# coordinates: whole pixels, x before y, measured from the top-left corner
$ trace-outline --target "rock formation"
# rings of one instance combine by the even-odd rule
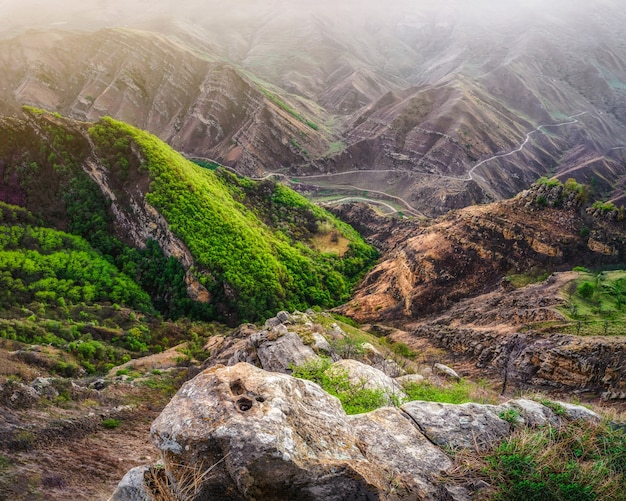
[[[400,221],[377,217],[361,206],[346,207],[336,212],[359,230],[375,245],[383,244],[384,257],[380,263],[367,274],[351,300],[340,308],[341,312],[361,322],[407,322],[447,308],[462,299],[498,289],[507,274],[526,272],[534,268],[550,271],[570,270],[582,263],[588,266],[620,263],[626,259],[626,222],[587,214],[573,193],[565,193],[562,185],[535,184],[532,188],[509,200],[486,205],[478,205],[451,212],[427,224],[423,222]]]
[[[557,425],[560,419],[598,419],[597,415],[581,407],[561,404],[566,411],[562,418],[542,404],[525,400],[514,400],[499,406],[472,404],[459,405],[412,402],[399,407],[385,407],[366,414],[347,416],[338,400],[324,392],[317,384],[283,374],[265,371],[246,363],[239,363],[230,367],[216,366],[205,370],[183,386],[151,426],[152,440],[161,453],[162,465],[131,470],[112,497],[111,501],[154,499],[158,492],[184,493],[187,499],[254,500],[348,500],[468,500],[471,492],[465,487],[437,477],[452,469],[453,462],[441,447],[473,449],[492,447],[513,429],[500,415],[513,408],[521,425],[535,426],[551,422]]]

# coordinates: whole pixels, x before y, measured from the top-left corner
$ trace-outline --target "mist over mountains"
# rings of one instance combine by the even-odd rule
[[[0,104],[3,112],[13,112],[26,103],[90,121],[107,114],[147,129],[186,153],[215,159],[251,176],[283,171],[311,185],[358,192],[382,192],[427,215],[445,213],[448,209],[512,196],[542,175],[555,175],[593,184],[602,196],[621,200],[626,128],[626,45],[622,31],[626,17],[616,2],[491,2],[341,2],[238,2],[233,6],[218,2],[99,2],[89,5],[67,2],[4,4],[0,32],[0,67],[4,76]]]

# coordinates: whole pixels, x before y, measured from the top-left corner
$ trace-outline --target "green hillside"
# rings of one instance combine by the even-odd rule
[[[174,318],[182,316],[208,320],[217,319],[231,323],[263,319],[281,310],[305,309],[311,306],[332,307],[347,299],[353,286],[376,259],[376,252],[351,228],[288,188],[268,181],[256,182],[236,176],[223,170],[212,171],[202,168],[187,160],[153,135],[106,117],[96,124],[75,123],[39,110],[25,109],[28,121],[6,120],[1,124],[6,133],[0,145],[0,154],[7,160],[4,174],[5,186],[0,186],[0,199],[28,207],[43,223],[84,237],[111,266],[111,273],[122,273],[149,294],[153,305],[165,315]],[[143,185],[146,201],[164,217],[170,229],[189,249],[195,261],[190,271],[210,293],[210,302],[198,305],[185,296],[185,269],[175,258],[166,256],[155,241],[148,241],[143,249],[133,248],[125,238],[110,208],[111,202],[85,170],[85,161],[94,162],[106,173],[118,204],[127,202],[127,190]]]

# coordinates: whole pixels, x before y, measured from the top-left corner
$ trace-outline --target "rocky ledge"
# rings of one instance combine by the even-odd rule
[[[182,387],[151,426],[151,437],[160,454],[161,462],[132,469],[124,478],[109,501],[169,499],[238,501],[243,500],[466,500],[486,484],[478,479],[455,482],[445,475],[455,468],[449,451],[468,449],[479,450],[491,448],[519,427],[557,426],[571,419],[599,420],[599,416],[583,407],[558,403],[558,412],[538,402],[518,398],[499,405],[466,404],[458,405],[419,401],[394,406],[402,401],[402,381],[408,378],[416,385],[424,378],[418,375],[402,375],[402,368],[366,342],[359,349],[361,361],[341,357],[330,341],[345,335],[336,323],[323,327],[305,314],[290,315],[283,312],[260,329],[247,324],[227,338],[212,338],[208,366]],[[318,384],[290,376],[294,364],[313,362],[322,353],[335,361],[328,370],[342,370],[352,379],[365,382],[386,393],[388,406],[366,413],[347,416],[339,400],[325,392]]]
[[[561,403],[560,414],[537,402],[518,398],[497,406],[468,403],[459,405],[417,401],[398,407],[384,407],[369,413],[347,416],[338,399],[324,392],[317,384],[284,374],[269,372],[243,362],[232,366],[219,366],[206,369],[182,387],[151,426],[152,441],[160,451],[160,464],[135,468],[125,476],[110,501],[166,499],[158,495],[173,495],[192,500],[208,499],[233,500],[393,500],[397,499],[450,500],[467,500],[480,482],[457,485],[441,479],[453,466],[453,461],[444,450],[488,448],[512,432],[514,426],[501,417],[513,409],[520,426],[557,425],[563,419],[599,420],[598,415],[583,407]]]

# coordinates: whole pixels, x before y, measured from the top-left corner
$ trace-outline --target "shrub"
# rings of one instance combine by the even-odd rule
[[[595,291],[595,285],[590,282],[583,282],[577,289],[577,293],[582,297],[586,299],[590,299],[593,295]]]
[[[115,429],[119,427],[121,423],[120,420],[113,418],[107,418],[102,421],[102,426],[107,429]]]
[[[552,178],[548,178],[544,176],[542,176],[535,182],[539,185],[544,185],[548,187],[554,187],[562,185],[562,184],[558,179]]]
[[[293,372],[292,376],[302,379],[310,380],[318,384],[328,393],[337,397],[340,401],[346,413],[350,415],[368,412],[384,406],[387,402],[383,390],[374,390],[365,388],[363,384],[359,385],[354,385],[350,383],[347,371],[343,370],[328,370],[332,364],[329,359],[320,359],[296,367],[292,367]]]

